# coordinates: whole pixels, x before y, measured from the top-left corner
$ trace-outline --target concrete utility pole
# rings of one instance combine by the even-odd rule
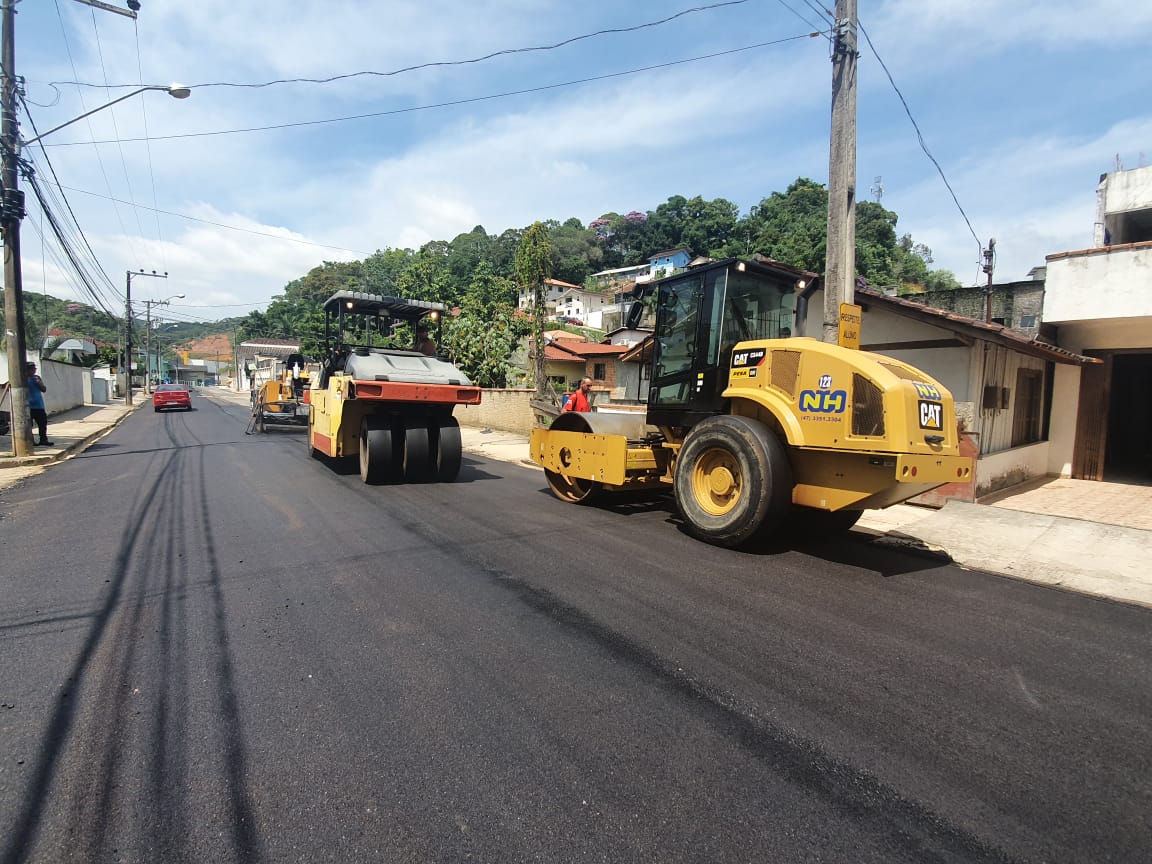
[[[126,326],[125,351],[125,404],[130,407],[133,403],[131,381],[132,326],[131,289],[131,281],[133,276],[146,276],[158,278],[168,278],[167,272],[161,273],[154,271],[149,272],[127,270],[126,275],[126,301],[125,322]]]
[[[150,394],[151,390],[150,384],[151,376],[151,307],[159,305],[169,305],[170,299],[183,299],[185,295],[180,294],[161,300],[147,300],[143,301],[146,307],[145,360],[145,394]],[[160,367],[159,352],[159,340],[157,340],[157,371]]]
[[[3,191],[0,197],[0,227],[4,248],[4,278],[6,355],[11,393],[11,424],[13,455],[18,457],[32,455],[33,447],[25,365],[27,357],[20,248],[20,224],[25,215],[24,196],[18,188],[18,165],[21,145],[17,120],[17,104],[18,80],[15,72],[14,21],[16,0],[0,0],[0,61],[2,65],[0,87],[0,182]],[[98,0],[77,0],[88,5],[135,19],[139,4],[138,0],[127,0],[128,10],[120,9]],[[30,140],[37,141],[48,133]]]
[[[996,242],[995,238],[990,238],[988,246],[983,252],[984,262],[981,268],[986,275],[987,279],[985,290],[986,300],[986,323],[992,323],[993,291],[993,277],[995,258],[995,250]]]
[[[838,342],[841,303],[854,303],[855,271],[856,138],[857,24],[857,0],[836,0],[836,26],[833,44],[833,87],[828,195],[829,199],[822,340],[829,343]]]
[[[11,399],[11,427],[13,455],[18,457],[31,455],[34,447],[32,436],[25,365],[27,357],[20,249],[20,223],[24,215],[23,193],[17,187],[19,143],[16,108],[17,82],[15,75],[14,22],[15,0],[3,0],[2,13],[2,84],[0,88],[0,149],[2,153],[2,165],[0,169],[3,191],[0,201],[0,231],[3,237],[4,253],[5,323],[6,353]]]

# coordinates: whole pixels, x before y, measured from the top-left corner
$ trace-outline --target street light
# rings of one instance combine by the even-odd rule
[[[0,190],[0,234],[3,239],[6,354],[11,397],[11,427],[13,456],[19,457],[32,455],[33,447],[25,365],[27,356],[20,248],[20,224],[25,214],[23,193],[18,188],[18,166],[21,146],[40,141],[48,135],[77,121],[148,90],[161,90],[178,99],[188,98],[191,88],[176,84],[144,86],[55,127],[25,142],[20,141],[17,120],[17,76],[15,70],[14,28],[15,0],[0,0],[1,29],[0,64],[4,74],[0,78]],[[131,405],[131,387],[128,379],[127,400]]]
[[[89,116],[146,91],[163,91],[177,99],[185,99],[191,95],[191,88],[175,83],[168,85],[146,85],[96,108],[92,109],[33,138],[22,141],[22,146],[28,146],[55,132]]]
[[[152,306],[161,305],[168,305],[171,299],[185,299],[185,294],[175,294],[163,300],[147,300],[143,301],[146,306],[146,334],[145,357],[145,394],[150,394],[151,368],[150,336],[151,334],[151,310]],[[157,365],[159,370],[160,363],[158,359]]]

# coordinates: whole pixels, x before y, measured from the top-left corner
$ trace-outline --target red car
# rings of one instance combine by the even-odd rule
[[[170,408],[180,408],[186,410],[191,410],[189,391],[183,385],[175,384],[161,384],[153,391],[153,405],[156,412]]]

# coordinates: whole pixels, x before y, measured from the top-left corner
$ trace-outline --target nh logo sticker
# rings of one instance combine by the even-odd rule
[[[800,394],[799,406],[801,411],[807,412],[831,414],[839,414],[845,411],[847,403],[847,394],[845,390],[825,391],[804,390]]]

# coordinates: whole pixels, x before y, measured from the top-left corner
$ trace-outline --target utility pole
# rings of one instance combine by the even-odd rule
[[[1,56],[3,68],[0,89],[0,132],[2,155],[0,174],[3,190],[0,200],[0,231],[3,235],[6,356],[11,397],[11,428],[13,455],[18,457],[31,455],[34,447],[31,429],[26,370],[27,354],[20,251],[20,223],[24,215],[23,193],[18,189],[18,172],[19,138],[16,109],[17,81],[15,74],[14,24],[15,0],[2,0]]]
[[[20,247],[20,224],[25,215],[24,197],[18,186],[18,164],[21,146],[17,118],[18,79],[15,72],[15,0],[0,0],[0,77],[0,187],[0,228],[4,249],[4,279],[6,355],[11,396],[11,424],[13,455],[17,457],[32,455],[33,449],[26,372],[27,352]],[[88,5],[133,18],[140,5],[138,0],[127,0],[128,10],[119,9],[99,0],[78,0]]]
[[[825,343],[838,343],[840,321],[840,303],[854,303],[855,271],[856,138],[857,28],[857,0],[837,0],[835,11],[836,23],[833,44],[833,87],[828,195],[829,199],[822,339]]]
[[[987,275],[987,280],[985,289],[986,301],[986,323],[992,323],[993,277],[996,241],[995,238],[990,238],[988,246],[983,252],[984,263],[981,269]]]
[[[157,278],[168,278],[167,272],[161,273],[154,271],[149,272],[127,270],[126,275],[126,309],[125,313],[126,333],[125,344],[126,348],[125,357],[125,403],[128,407],[133,405],[131,379],[132,325],[131,290],[132,276],[147,276]]]

